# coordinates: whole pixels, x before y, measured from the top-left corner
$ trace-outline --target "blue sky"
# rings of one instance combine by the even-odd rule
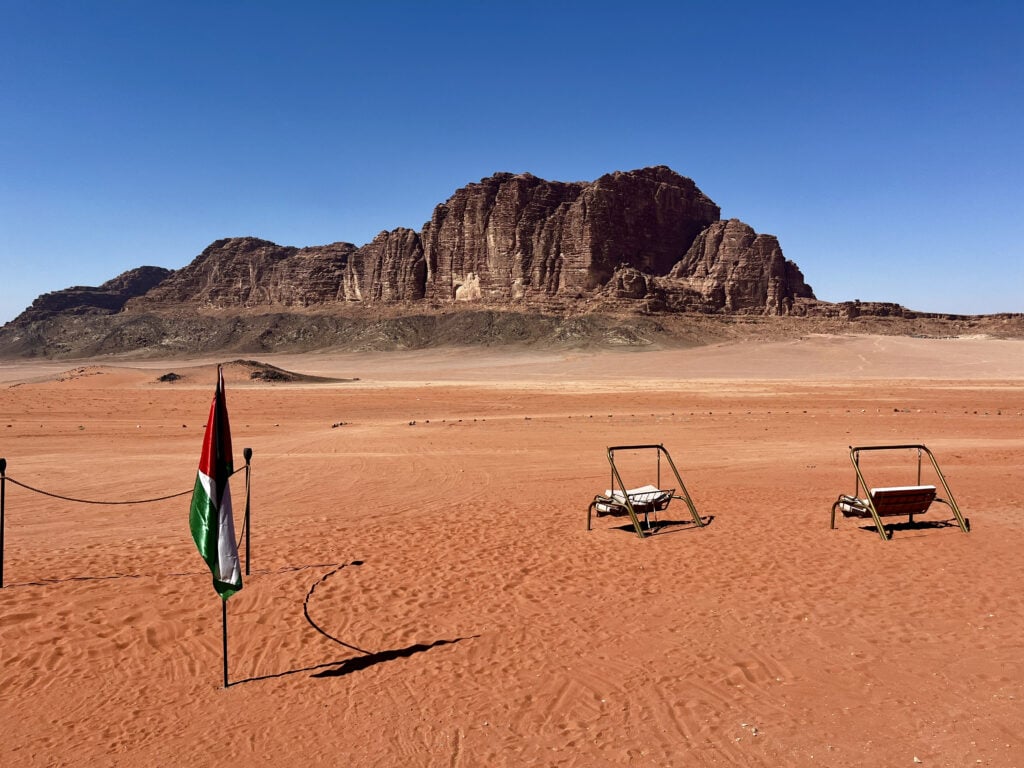
[[[778,237],[786,255],[801,267],[820,299],[894,301],[919,310],[961,313],[1024,312],[1024,11],[1018,2],[601,2],[190,2],[0,0],[0,323],[13,318],[41,293],[74,285],[97,285],[129,268],[149,264],[180,269],[217,238],[252,235],[295,246],[370,241],[379,231],[402,226],[418,229],[457,188],[498,171],[524,172],[562,181],[591,180],[610,171],[665,164],[690,178],[730,216]]]

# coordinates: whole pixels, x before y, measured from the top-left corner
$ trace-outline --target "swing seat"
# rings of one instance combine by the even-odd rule
[[[845,517],[862,518],[871,518],[882,540],[890,540],[881,518],[906,516],[910,525],[915,523],[914,516],[926,513],[934,502],[942,503],[950,508],[959,527],[966,533],[970,530],[969,520],[964,517],[954,499],[947,482],[932,452],[925,445],[908,445],[850,447],[850,459],[855,471],[856,481],[855,495],[841,494],[831,507],[831,526],[834,530],[837,510]],[[863,452],[916,450],[918,457],[917,477],[919,485],[912,485],[869,488],[859,463]],[[921,460],[925,455],[930,460],[936,479],[940,482],[946,498],[938,498],[936,485],[921,485]],[[863,498],[858,495],[862,488],[867,495]]]
[[[650,513],[664,510],[668,507],[675,493],[675,489],[664,490],[652,485],[645,485],[637,488],[628,490],[624,493],[618,490],[605,490],[604,494],[600,494],[596,496],[593,503],[597,516],[621,514],[628,514],[628,508],[625,501],[627,496],[635,512],[642,513],[646,516]]]
[[[906,515],[912,523],[913,516],[926,512],[936,498],[936,487],[930,485],[876,488],[870,490],[870,497],[877,513],[881,517]],[[871,518],[871,507],[868,500],[841,494],[836,503],[838,510],[846,517]]]
[[[587,530],[591,530],[591,516],[614,515],[628,515],[639,538],[645,538],[644,529],[652,533],[650,516],[666,509],[673,499],[679,499],[686,504],[694,524],[698,527],[705,526],[668,452],[661,444],[645,444],[645,445],[611,446],[606,450],[611,472],[611,489],[606,489],[603,494],[597,494],[587,508]],[[626,489],[615,462],[616,451],[636,452],[641,451],[655,452],[657,460],[657,483]],[[667,489],[661,487],[661,464],[663,458],[676,481],[675,487]],[[639,520],[643,515],[643,525]]]

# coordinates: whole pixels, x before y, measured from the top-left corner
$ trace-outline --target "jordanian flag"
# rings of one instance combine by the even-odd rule
[[[229,479],[233,471],[233,458],[222,371],[218,365],[218,381],[207,424],[195,487],[193,493],[190,512],[190,528],[199,552],[211,570],[215,590],[225,600],[243,587],[233,521]]]

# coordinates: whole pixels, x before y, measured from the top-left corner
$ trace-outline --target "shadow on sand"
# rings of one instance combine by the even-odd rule
[[[404,648],[371,653],[367,652],[363,656],[315,665],[307,667],[233,681],[229,683],[229,687],[243,684],[268,680],[313,671],[312,677],[320,678],[339,677],[368,668],[377,664],[414,655],[438,646],[452,644],[468,639],[479,638],[479,634],[447,640],[442,639],[429,643],[420,643]]]
[[[649,526],[641,522],[641,526],[646,536],[665,535],[696,530],[700,529],[691,519],[684,520],[651,520]],[[619,530],[635,534],[633,523],[629,522],[623,525],[613,526],[612,529]],[[714,515],[700,516],[704,528],[714,522]]]
[[[955,518],[954,519],[931,521],[927,520],[923,521],[886,523],[883,527],[891,538],[894,532],[921,532],[926,530],[948,528],[961,528]],[[859,526],[860,530],[870,532],[878,536],[878,528],[872,523]],[[970,529],[970,522],[968,518],[966,521],[968,532]]]
[[[405,648],[378,652],[345,660],[339,664],[336,668],[315,673],[311,677],[336,677],[362,670],[380,663],[411,656],[439,646],[456,643],[466,639],[479,637],[475,635],[468,638],[457,638],[449,640],[438,640],[428,644],[424,643],[415,644]]]

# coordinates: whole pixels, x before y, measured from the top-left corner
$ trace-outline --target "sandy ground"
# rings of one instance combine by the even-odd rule
[[[228,604],[230,687],[222,687],[220,603],[188,534],[188,495],[145,504],[101,505],[63,501],[7,482],[3,582],[0,598],[0,766],[324,765],[329,766],[913,766],[1024,765],[1024,387],[1024,341],[819,336],[786,343],[603,354],[457,351],[260,357],[287,370],[359,381],[299,385],[254,383],[229,367],[227,393],[238,466],[244,446],[252,447],[251,575]],[[60,495],[107,501],[146,499],[191,491],[214,380],[212,361],[5,363],[0,368],[0,448],[10,479]],[[848,445],[927,443],[973,529],[963,534],[939,504],[914,528],[898,525],[887,543],[859,519],[827,524],[832,500],[855,489]],[[601,517],[586,531],[586,505],[610,484],[606,446],[662,443],[670,452],[706,526],[693,526],[679,501],[660,515],[655,534],[640,540],[622,518]],[[907,450],[863,464],[872,485],[916,484],[916,452]],[[619,454],[627,486],[656,482],[657,462],[641,452]],[[246,487],[240,472],[233,484],[239,529]],[[174,384],[155,380],[170,370],[186,377]]]

